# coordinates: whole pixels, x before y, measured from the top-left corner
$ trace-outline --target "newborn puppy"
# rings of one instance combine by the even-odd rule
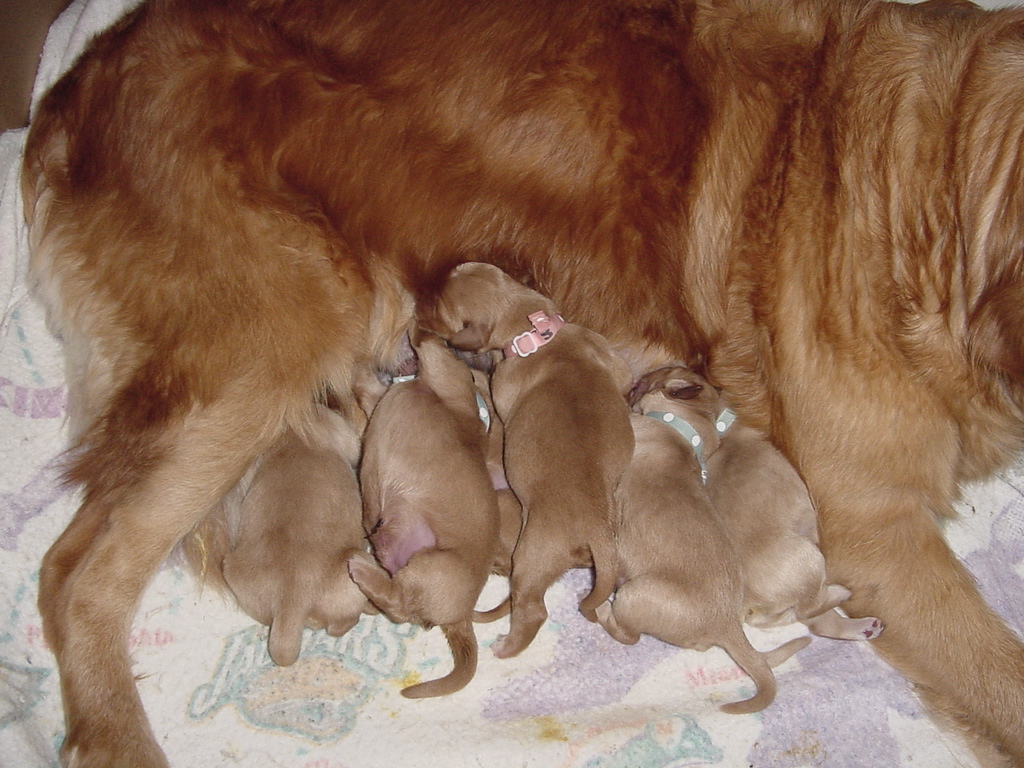
[[[635,436],[634,456],[617,489],[619,508],[616,532],[619,563],[619,585],[613,600],[600,605],[597,611],[598,620],[613,637],[623,643],[636,643],[641,634],[648,634],[675,645],[703,651],[714,645],[723,648],[755,682],[758,691],[753,698],[721,706],[726,713],[752,713],[767,707],[775,697],[776,683],[772,668],[809,643],[808,637],[794,639],[767,654],[755,650],[743,632],[743,595],[738,553],[715,513],[701,477],[700,467],[691,443],[664,421],[635,413],[630,417]],[[678,391],[689,395],[695,413],[716,412],[718,396],[711,387],[701,388],[683,382]],[[638,398],[642,410],[663,410],[661,389]]]
[[[446,677],[404,688],[402,695],[411,698],[438,696],[460,690],[473,678],[477,664],[477,644],[472,624],[473,609],[498,553],[499,517],[497,500],[486,462],[487,434],[480,418],[471,372],[437,337],[425,336],[414,345],[419,359],[418,377],[393,384],[375,406],[365,433],[359,477],[363,493],[363,522],[380,565],[364,553],[349,560],[350,574],[371,601],[394,621],[441,627],[451,648],[455,665]]]
[[[529,645],[548,615],[543,601],[547,589],[570,568],[594,565],[595,580],[592,592],[579,605],[585,616],[594,621],[594,611],[613,591],[616,571],[615,550],[610,521],[614,490],[633,453],[633,438],[625,396],[633,382],[629,368],[601,335],[561,319],[553,303],[492,265],[465,262],[451,272],[434,306],[421,311],[421,322],[450,341],[453,346],[473,351],[502,350],[504,358],[497,364],[491,378],[491,392],[496,411],[504,426],[504,468],[508,483],[523,507],[524,525],[513,555],[510,585],[510,630],[494,647],[495,656],[514,657]]]
[[[339,415],[320,405],[313,434],[301,436],[292,432],[259,461],[237,511],[237,540],[223,560],[223,578],[245,612],[270,627],[269,653],[277,665],[290,665],[299,657],[303,627],[325,628],[329,634],[339,637],[354,626],[364,610],[372,610],[364,595],[350,578],[345,564],[353,553],[366,551],[361,521],[359,491],[353,466],[358,454],[358,438]]]
[[[684,367],[665,367],[642,377],[636,391],[644,393],[645,412],[663,411],[687,422],[699,435],[708,493],[741,558],[747,623],[764,628],[801,621],[816,635],[842,639],[860,640],[877,638],[884,626],[877,618],[849,619],[833,609],[852,595],[845,587],[827,582],[824,558],[818,546],[816,513],[806,488],[794,467],[756,430],[737,420],[721,436],[716,428],[720,407],[718,396],[706,380]]]

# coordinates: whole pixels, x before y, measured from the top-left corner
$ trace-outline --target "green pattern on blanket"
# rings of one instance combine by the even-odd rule
[[[267,632],[265,627],[255,626],[235,633],[229,637],[212,681],[196,690],[189,705],[189,717],[195,721],[204,720],[232,704],[247,722],[256,728],[283,731],[319,743],[338,740],[354,729],[359,711],[371,698],[381,680],[392,676],[400,670],[405,658],[405,640],[418,630],[411,625],[395,625],[379,617],[364,617],[358,626],[341,638],[330,637],[324,632],[306,632],[300,659],[293,666],[282,668],[274,664],[267,651]]]

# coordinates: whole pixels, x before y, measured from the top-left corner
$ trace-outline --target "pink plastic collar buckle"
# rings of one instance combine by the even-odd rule
[[[549,342],[555,335],[559,329],[565,325],[565,320],[559,315],[555,315],[553,319],[541,310],[528,316],[533,329],[518,335],[512,341],[503,351],[506,358],[513,356],[527,357]]]

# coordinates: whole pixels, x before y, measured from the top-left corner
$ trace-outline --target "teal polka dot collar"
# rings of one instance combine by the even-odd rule
[[[674,414],[661,411],[651,411],[645,414],[671,426],[682,435],[693,448],[702,469],[702,476],[706,477],[705,462],[703,455],[703,441],[696,429],[685,419]],[[730,409],[724,409],[715,422],[716,430],[720,436],[725,433],[735,420],[736,416]]]

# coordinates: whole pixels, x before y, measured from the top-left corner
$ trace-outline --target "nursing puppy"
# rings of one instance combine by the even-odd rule
[[[635,643],[643,633],[682,647],[704,651],[714,645],[723,648],[754,681],[758,689],[754,698],[721,706],[722,711],[735,714],[758,712],[774,700],[777,685],[771,667],[780,664],[809,642],[809,638],[797,638],[764,655],[752,647],[743,630],[743,588],[739,555],[713,509],[705,488],[694,448],[679,432],[662,421],[639,414],[630,415],[635,438],[634,456],[616,491],[619,509],[615,530],[619,563],[619,583],[613,600],[597,608],[598,621],[621,643]],[[719,397],[710,387],[694,393],[693,403],[715,409]],[[660,409],[663,398],[657,394],[640,398],[641,408]]]
[[[358,456],[358,437],[346,427],[341,417],[322,406],[317,410],[320,420],[313,436],[288,435],[262,458],[233,517],[238,528],[234,543],[223,560],[223,578],[241,607],[254,618],[270,626],[269,654],[278,665],[292,665],[299,655],[303,628],[324,629],[333,636],[341,636],[355,625],[364,611],[372,610],[364,595],[348,576],[348,557],[366,549],[360,498],[354,466]]]
[[[571,567],[594,565],[595,580],[592,592],[579,603],[584,615],[593,620],[593,610],[611,594],[615,578],[615,553],[610,522],[614,490],[632,452],[633,440],[625,397],[633,380],[628,366],[596,332],[562,321],[553,302],[489,264],[468,262],[459,266],[448,277],[435,304],[421,312],[421,321],[456,347],[475,351],[504,350],[504,359],[497,364],[491,378],[491,398],[504,427],[504,468],[509,485],[522,505],[524,524],[512,557],[509,604],[511,612],[509,632],[493,646],[499,658],[515,656],[529,645],[548,615],[543,601],[547,589]],[[500,606],[490,616],[504,612]]]
[[[765,433],[800,473],[814,499],[830,578],[854,591],[844,611],[883,619],[887,631],[871,646],[913,681],[914,690],[991,762],[1024,764],[1024,644],[986,602],[943,538],[938,519],[950,515],[959,484],[991,475],[1019,453],[1024,438],[1024,162],[1019,151],[1024,124],[1024,10],[984,12],[960,1],[907,5],[869,0],[448,0],[280,0],[207,2],[151,0],[95,42],[39,106],[26,144],[23,187],[33,249],[32,277],[67,351],[73,454],[68,480],[82,487],[82,507],[42,563],[39,601],[45,635],[58,663],[67,723],[62,759],[78,766],[166,766],[134,685],[127,629],[145,587],[177,543],[190,536],[260,456],[290,431],[302,434],[325,388],[352,414],[355,372],[386,366],[415,299],[432,297],[449,269],[463,260],[489,260],[551,297],[568,318],[602,334],[629,359],[636,375],[678,359],[707,372],[745,422]]]
[[[375,406],[365,433],[359,474],[364,506],[363,522],[380,565],[363,553],[348,561],[352,578],[375,605],[396,622],[413,622],[427,627],[440,626],[453,652],[454,668],[446,677],[404,688],[401,694],[412,699],[444,695],[464,688],[476,672],[478,649],[471,618],[499,548],[499,509],[486,461],[487,436],[479,414],[471,371],[437,338],[427,335],[415,345],[419,363],[417,378],[392,385]]]
[[[732,541],[742,565],[745,622],[762,628],[801,621],[816,635],[839,639],[862,640],[876,638],[882,631],[881,621],[872,617],[851,620],[834,609],[852,596],[848,588],[828,583],[824,559],[818,547],[817,517],[805,486],[791,464],[756,431],[737,420],[720,437],[715,426],[721,407],[712,387],[704,378],[683,367],[667,367],[643,377],[636,387],[644,391],[643,406],[645,412],[660,411],[685,421],[702,436],[702,464],[706,466],[706,487],[715,511]]]

